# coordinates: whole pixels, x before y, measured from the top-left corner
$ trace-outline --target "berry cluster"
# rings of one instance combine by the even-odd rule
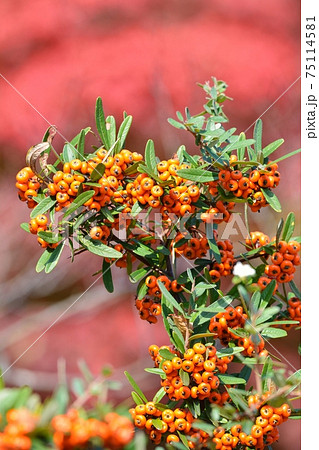
[[[2,432],[0,432],[0,449],[3,450],[19,449],[20,450],[27,450],[31,449],[32,443],[29,435],[35,428],[38,421],[38,417],[33,414],[28,410],[24,408],[18,409],[12,409],[7,412],[6,417],[7,423]]]
[[[152,344],[149,348],[149,352],[155,363],[155,367],[159,367],[166,373],[166,378],[160,382],[169,398],[173,401],[190,398],[202,400],[207,399],[212,403],[223,405],[229,398],[228,392],[219,392],[218,389],[220,382],[215,373],[226,373],[228,365],[232,360],[232,356],[217,357],[215,346],[206,346],[200,343],[196,343],[193,347],[188,349],[183,355],[176,351],[174,352],[165,346],[161,347]],[[172,355],[172,359],[165,359],[160,354],[160,349],[168,349]],[[188,383],[184,383],[180,371],[187,374]]]
[[[235,331],[238,328],[243,328],[247,319],[247,315],[243,312],[243,308],[240,306],[235,307],[228,306],[225,311],[217,314],[211,318],[209,326],[209,331],[214,334],[215,334],[223,345],[227,346],[230,341],[235,342],[236,345],[244,348],[243,355],[250,356],[257,354],[262,357],[268,356],[268,352],[264,348],[265,343],[262,337],[259,334],[257,339],[251,336],[241,337],[235,334],[231,329]]]
[[[223,222],[229,222],[231,218],[231,210],[234,208],[235,204],[234,202],[223,202],[220,200],[215,203],[215,206],[208,209],[208,210],[201,214],[201,220],[205,223],[214,223],[219,224]],[[214,192],[216,196],[219,193],[214,191],[210,188],[210,193]]]
[[[299,243],[295,241],[288,242],[280,241],[277,246],[276,251],[271,257],[272,264],[266,265],[265,270],[265,274],[271,279],[275,279],[279,283],[286,283],[290,281],[294,278],[295,266],[300,265],[300,258],[298,254],[301,247]]]
[[[16,176],[16,187],[18,190],[18,195],[20,200],[27,203],[28,208],[32,209],[36,206],[36,202],[33,197],[37,197],[39,188],[41,186],[37,176],[33,172],[30,167],[25,167],[19,171]]]
[[[70,409],[67,414],[55,416],[51,423],[54,431],[53,438],[54,443],[59,450],[66,450],[76,448],[86,448],[90,445],[91,439],[98,439],[103,447],[113,450],[117,450],[122,448],[131,441],[134,432],[132,424],[130,420],[115,413],[110,413],[106,414],[103,421],[92,418],[85,419],[79,416],[78,410]]]
[[[228,239],[224,240],[215,240],[218,247],[221,259],[221,263],[215,262],[212,264],[212,268],[209,272],[212,282],[215,283],[219,281],[220,277],[229,275],[232,273],[233,267],[236,261],[234,257],[233,246],[232,242]],[[216,237],[217,239],[217,232]]]
[[[140,300],[136,298],[135,305],[136,307],[139,312],[140,317],[142,320],[146,320],[150,323],[157,323],[158,319],[157,318],[161,313],[162,311],[161,304],[152,300],[153,299],[147,298],[145,298]]]
[[[255,420],[255,423],[252,427],[249,434],[242,431],[242,424],[234,424],[228,432],[223,427],[219,427],[214,430],[214,436],[213,440],[216,450],[228,450],[241,448],[244,446],[258,450],[262,450],[279,439],[279,435],[278,426],[287,420],[291,413],[291,410],[288,404],[284,404],[277,408],[274,408],[266,404],[260,408],[259,413]]]
[[[253,212],[258,211],[263,207],[269,205],[261,189],[264,188],[273,188],[277,187],[280,181],[280,174],[278,171],[278,165],[275,163],[269,163],[266,168],[261,170],[257,169],[251,171],[244,174],[240,170],[231,168],[220,171],[218,176],[220,184],[224,190],[231,192],[235,197],[248,200],[248,204]]]
[[[152,401],[147,403],[138,405],[130,410],[134,423],[137,428],[144,429],[153,443],[158,444],[160,443],[163,437],[165,437],[167,443],[179,442],[179,438],[177,434],[178,431],[182,432],[187,435],[191,435],[192,429],[192,424],[194,420],[193,416],[188,410],[179,408],[173,409],[158,409]]]

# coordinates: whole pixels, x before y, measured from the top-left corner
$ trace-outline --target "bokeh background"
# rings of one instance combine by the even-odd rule
[[[29,384],[46,396],[57,384],[57,360],[65,358],[68,378],[78,374],[78,359],[84,359],[95,374],[109,363],[114,369],[114,378],[123,380],[123,389],[113,394],[114,401],[118,402],[129,396],[130,390],[123,377],[124,369],[132,373],[146,391],[154,392],[154,376],[145,374],[143,368],[151,365],[146,350],[151,343],[166,344],[166,338],[161,324],[154,326],[141,321],[134,310],[134,286],[128,282],[125,270],[115,269],[115,293],[110,296],[92,274],[101,267],[99,258],[81,256],[71,265],[66,251],[57,269],[49,275],[36,274],[34,267],[41,253],[33,237],[20,229],[19,224],[28,220],[29,211],[17,198],[15,187],[15,174],[24,164],[25,153],[30,146],[40,142],[49,123],[55,124],[65,139],[70,140],[81,128],[91,125],[94,129],[94,109],[96,97],[102,96],[106,114],[112,114],[120,121],[124,109],[134,117],[133,126],[126,145],[132,150],[142,152],[148,137],[153,138],[159,155],[167,158],[184,142],[191,154],[195,151],[193,139],[168,124],[166,119],[188,105],[193,113],[199,112],[204,101],[202,91],[196,84],[210,79],[212,75],[227,82],[229,86],[228,93],[234,100],[224,107],[232,125],[251,136],[253,123],[261,114],[264,125],[264,145],[281,137],[286,141],[276,156],[300,147],[300,54],[299,41],[300,2],[296,0],[241,1],[173,0],[71,0],[67,2],[60,0],[2,0],[0,4],[0,71],[10,84],[0,78],[0,231],[1,268],[0,273],[0,366],[4,369],[15,362],[4,378],[9,385]],[[277,191],[283,206],[282,215],[273,214],[268,210],[252,216],[252,229],[260,228],[272,236],[280,216],[284,217],[291,209],[297,213],[297,234],[300,228],[300,158],[295,156],[281,164],[282,181]],[[299,441],[299,425],[293,420],[281,426],[281,440],[276,449],[296,448]],[[278,348],[296,368],[300,366],[296,354],[300,334],[290,331],[289,344],[285,338]],[[57,136],[54,143],[56,148],[63,148],[63,137]],[[47,328],[46,333],[32,345]]]

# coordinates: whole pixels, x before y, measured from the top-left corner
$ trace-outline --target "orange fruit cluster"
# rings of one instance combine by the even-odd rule
[[[221,263],[215,262],[213,263],[212,268],[209,272],[213,283],[219,282],[220,277],[229,275],[232,273],[233,267],[236,261],[234,257],[233,246],[232,242],[229,239],[216,241],[220,253],[221,259]]]
[[[135,305],[136,307],[139,312],[140,317],[142,320],[146,320],[150,323],[157,323],[158,319],[157,318],[161,313],[162,311],[161,304],[152,300],[152,299],[148,298],[144,297],[146,298],[140,300],[136,298]]]
[[[29,229],[32,234],[36,234],[40,231],[44,231],[48,230],[48,218],[43,214],[39,214],[41,215],[37,215],[35,219],[31,219],[29,223]],[[37,240],[39,244],[42,248],[53,248],[57,247],[58,243],[49,243],[40,237],[38,237]]]
[[[10,450],[12,449],[27,450],[31,449],[32,444],[31,439],[28,435],[35,429],[38,419],[38,417],[33,414],[28,410],[24,408],[18,409],[12,409],[7,412],[6,416],[7,424],[4,428],[3,432],[0,432],[0,450]]]
[[[240,170],[232,168],[219,171],[219,182],[223,189],[232,193],[236,198],[249,199],[248,204],[250,206],[251,210],[255,212],[268,205],[268,203],[261,189],[262,188],[273,188],[277,187],[280,181],[280,174],[278,171],[278,165],[274,163],[267,166],[265,169],[261,170],[255,169],[243,174]]]
[[[293,297],[288,300],[288,306],[289,304],[288,310],[290,317],[292,320],[296,320],[299,321],[300,326],[301,324],[301,301],[297,297]]]
[[[173,409],[158,409],[153,402],[146,402],[148,403],[138,405],[130,410],[134,423],[137,428],[144,429],[153,443],[158,444],[160,443],[164,435],[166,436],[166,443],[180,442],[177,433],[179,431],[189,435],[191,432],[192,424],[194,420],[193,416],[188,410],[179,408]]]
[[[19,171],[16,176],[16,187],[18,190],[18,195],[20,200],[27,203],[28,208],[32,209],[36,206],[36,202],[32,197],[37,197],[39,189],[41,185],[37,176],[33,172],[30,167],[25,167]]]
[[[184,400],[188,398],[197,398],[201,400],[207,399],[212,403],[223,405],[229,398],[228,392],[219,393],[218,388],[220,383],[216,373],[226,373],[228,365],[232,360],[233,356],[227,356],[219,358],[216,354],[216,349],[213,345],[207,347],[203,344],[197,342],[193,347],[188,349],[183,355],[176,351],[174,352],[165,346],[159,347],[153,344],[149,348],[149,352],[155,363],[155,367],[159,367],[166,373],[166,379],[162,380],[161,384],[169,398],[173,401]],[[172,353],[172,359],[166,359],[161,356],[159,351],[164,348],[168,350]],[[187,377],[189,381],[185,386],[180,371],[188,373]]]
[[[99,438],[103,446],[112,450],[121,449],[130,442],[133,437],[134,430],[131,421],[127,418],[114,413],[106,414],[103,421],[92,418],[85,419],[79,416],[78,410],[72,409],[65,414],[56,416],[52,419],[51,423],[54,431],[53,438],[54,443],[58,449],[63,450],[71,449],[80,447],[83,448],[88,445],[91,439],[95,438]]]
[[[201,220],[205,223],[214,223],[219,224],[223,222],[229,222],[231,218],[231,210],[234,208],[235,204],[234,202],[223,202],[220,200],[216,202],[214,207],[209,208],[208,210],[201,214]]]
[[[277,246],[276,251],[271,257],[271,263],[265,267],[265,274],[271,279],[275,279],[279,283],[286,283],[290,281],[294,278],[295,266],[300,265],[300,258],[298,254],[301,247],[299,243],[295,241],[290,241],[289,243],[284,241],[280,241]]]
[[[274,408],[266,404],[260,408],[259,413],[255,420],[255,423],[252,427],[249,434],[243,432],[241,424],[236,424],[227,432],[223,427],[219,427],[214,430],[214,436],[213,440],[216,450],[230,450],[240,448],[244,446],[258,450],[262,450],[279,439],[279,435],[278,426],[287,420],[291,413],[291,410],[288,404],[284,404],[277,408]]]
[[[243,328],[247,319],[247,315],[243,312],[243,308],[240,306],[235,307],[228,306],[225,311],[217,314],[210,319],[209,330],[211,333],[215,334],[223,345],[227,346],[230,340],[231,341],[235,342],[237,346],[244,347],[243,355],[250,356],[257,354],[262,357],[268,356],[268,351],[263,348],[265,344],[263,338],[258,334],[258,343],[255,342],[255,338],[251,337],[240,337],[230,330],[230,328],[234,330],[237,328]]]

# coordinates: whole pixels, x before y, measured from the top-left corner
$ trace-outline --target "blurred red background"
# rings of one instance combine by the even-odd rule
[[[1,178],[0,203],[1,219],[0,324],[0,365],[4,368],[9,366],[84,292],[83,296],[20,358],[5,375],[8,384],[29,384],[44,393],[49,392],[57,382],[56,368],[58,358],[65,358],[69,377],[78,373],[77,362],[82,357],[96,374],[106,363],[114,366],[114,377],[123,380],[123,370],[128,369],[147,390],[154,391],[153,376],[142,371],[151,364],[146,348],[152,343],[167,343],[161,324],[154,326],[141,322],[133,308],[134,286],[128,282],[126,274],[118,269],[112,271],[116,278],[115,295],[107,294],[100,279],[90,288],[93,273],[101,267],[98,258],[82,256],[71,266],[65,255],[58,268],[51,275],[35,274],[34,266],[41,253],[33,238],[20,229],[19,224],[28,220],[28,210],[17,199],[14,183],[16,173],[24,164],[25,153],[30,146],[40,142],[49,122],[69,141],[83,126],[94,125],[94,106],[97,95],[102,97],[106,114],[113,114],[120,121],[123,110],[134,116],[133,127],[126,145],[132,150],[143,151],[147,138],[153,138],[160,156],[168,157],[184,142],[191,154],[195,149],[192,138],[171,127],[166,120],[187,105],[193,113],[199,112],[204,101],[201,89],[196,86],[196,82],[204,82],[212,76],[225,80],[229,86],[228,95],[235,99],[224,107],[232,125],[251,136],[253,122],[263,114],[265,144],[281,137],[286,140],[278,154],[294,150],[300,146],[300,86],[299,33],[300,3],[293,0],[250,2],[190,0],[186,3],[177,0],[129,1],[75,0],[68,2],[45,0],[2,0],[0,7],[2,22],[0,29],[0,71],[16,90],[0,78],[0,162]],[[252,217],[252,229],[261,229],[272,236],[280,216],[285,217],[290,210],[300,212],[300,160],[296,156],[281,164],[282,182],[277,191],[283,206],[282,215],[274,214],[268,209]],[[299,437],[299,425],[290,421],[281,427],[281,441],[275,448],[296,448],[296,441]],[[293,332],[278,348],[294,366],[299,367],[299,359],[295,350],[299,341],[299,333]],[[122,391],[113,395],[117,402],[129,395],[129,388],[125,383]],[[63,146],[63,138],[56,137],[55,147]],[[298,215],[297,232],[301,226]]]

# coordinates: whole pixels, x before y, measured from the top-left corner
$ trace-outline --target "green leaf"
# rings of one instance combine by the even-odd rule
[[[245,147],[239,147],[237,150],[237,157],[239,161],[243,160],[245,155]],[[238,139],[240,140],[238,141],[244,141],[246,138],[245,133],[241,132]]]
[[[99,163],[94,169],[91,173],[90,175],[90,179],[95,182],[96,181],[103,177],[106,169],[105,165],[103,163]]]
[[[299,290],[294,282],[295,281],[291,281],[290,280],[289,285],[293,292],[296,296],[297,297],[300,299],[301,299],[301,294]]]
[[[150,269],[148,268],[142,268],[135,271],[130,274],[129,278],[131,282],[135,283],[139,281],[144,277],[145,277],[147,273],[148,273]]]
[[[268,328],[264,328],[261,333],[262,336],[268,338],[279,338],[284,337],[287,335],[287,331],[284,330],[280,328],[274,328],[270,327]]]
[[[65,217],[71,214],[75,211],[85,203],[91,198],[92,198],[95,193],[95,191],[94,190],[91,190],[83,192],[77,196],[68,208],[64,214],[63,217]]]
[[[77,158],[78,152],[74,146],[69,143],[66,143],[63,148],[62,157],[64,161],[65,162],[69,162],[72,160]]]
[[[263,154],[265,158],[267,157],[283,144],[284,140],[285,139],[279,139],[267,145],[263,150]]]
[[[187,440],[186,436],[179,431],[177,431],[179,437],[182,442],[187,449],[189,449],[188,441]]]
[[[256,120],[253,133],[254,138],[255,142],[255,150],[258,156],[262,149],[262,121],[260,118]]]
[[[265,309],[262,313],[256,320],[255,324],[258,325],[265,322],[269,319],[271,318],[280,311],[280,308],[277,306],[272,306],[270,307]]]
[[[39,273],[45,268],[45,265],[50,257],[51,254],[53,250],[51,249],[45,249],[38,261],[36,267],[36,272]]]
[[[235,376],[222,374],[217,374],[218,377],[222,383],[223,384],[246,384],[246,380],[244,378],[240,378]]]
[[[111,264],[103,259],[102,266],[102,276],[104,285],[107,291],[111,293],[114,292],[114,288],[111,269]]]
[[[157,418],[156,419],[152,419],[152,423],[154,427],[158,430],[162,430],[163,426],[163,423],[161,419]]]
[[[220,357],[232,355],[240,353],[244,350],[244,347],[228,347],[230,348],[226,348],[218,350],[216,354],[218,356],[216,357],[222,358]]]
[[[277,212],[281,212],[281,205],[276,195],[270,189],[266,188],[265,189],[261,188],[262,193],[263,193],[266,200],[273,209]]]
[[[207,223],[205,224],[206,236],[208,240],[209,247],[212,252],[215,259],[217,263],[221,263],[221,257],[219,249],[213,232],[213,226],[211,223]]]
[[[261,375],[262,383],[262,388],[263,392],[269,391],[268,380],[271,379],[273,371],[273,363],[270,357],[268,355],[264,363]]]
[[[111,146],[109,139],[109,138],[106,127],[105,115],[104,114],[102,101],[101,97],[98,97],[96,101],[95,117],[97,129],[102,142],[106,149],[109,150]]]
[[[138,201],[136,201],[133,206],[131,210],[131,211],[130,215],[135,218],[135,217],[139,215],[139,214],[143,209],[143,208]]]
[[[248,405],[243,394],[242,395],[239,389],[231,388],[226,388],[232,400],[236,406],[244,411],[248,409]]]
[[[188,373],[182,369],[179,370],[179,375],[182,381],[184,386],[189,386],[190,382],[190,377]]]
[[[90,252],[99,256],[110,258],[117,259],[121,258],[123,256],[122,253],[116,250],[115,249],[104,244],[100,241],[96,241],[89,239],[91,238],[86,238],[82,236],[79,236],[79,240],[84,247]]]
[[[53,397],[57,402],[58,407],[56,415],[57,414],[64,414],[66,411],[69,401],[69,394],[67,386],[64,384],[60,384],[54,393]]]
[[[133,392],[132,390],[131,395],[133,399],[136,404],[137,405],[144,404],[145,402],[134,390]]]
[[[74,146],[78,146],[78,143],[80,139],[81,134],[83,131],[85,136],[91,131],[91,127],[86,127],[85,129],[81,130],[81,132],[76,135],[70,142],[71,145]]]
[[[167,119],[170,124],[176,128],[179,129],[187,130],[186,126],[183,124],[179,122],[174,119],[170,118]]]
[[[162,369],[158,368],[146,368],[143,370],[149,373],[158,375],[163,376],[166,378],[166,374],[165,373]]]
[[[32,233],[30,232],[29,223],[25,222],[26,223],[21,223],[20,226],[23,230],[29,233]]]
[[[149,170],[157,175],[157,164],[155,152],[154,143],[150,138],[147,142],[145,149],[145,163]]]
[[[172,338],[174,341],[175,347],[182,353],[186,352],[185,351],[185,342],[180,330],[177,329],[176,332],[174,329],[172,332]]]
[[[64,245],[64,242],[61,242],[50,254],[50,255],[45,264],[45,273],[50,273],[56,266],[62,253]]]
[[[277,163],[290,157],[301,152],[301,149],[298,149],[285,155],[277,159],[276,160],[269,163],[267,164],[270,165],[276,163]]]
[[[147,399],[140,388],[135,381],[131,375],[126,371],[124,373],[129,382],[133,388],[139,396],[143,401],[142,404],[143,402],[147,403],[148,401]]]
[[[161,401],[162,399],[166,394],[166,393],[163,387],[161,387],[156,393],[154,396],[152,401],[155,403],[157,403]]]
[[[79,135],[78,143],[77,144],[78,158],[81,160],[85,159],[84,158],[85,142],[86,130],[84,129],[82,129]]]
[[[242,147],[246,147],[255,143],[255,141],[254,139],[250,139],[242,140],[237,139],[236,141],[223,148],[223,153],[225,152],[229,152],[235,149],[241,148]]]
[[[293,212],[290,212],[287,216],[283,230],[282,235],[282,240],[289,242],[293,234],[295,226],[295,216]]]
[[[199,183],[204,183],[216,180],[216,174],[213,174],[211,171],[199,168],[192,168],[188,169],[183,169],[177,170],[177,172],[178,176],[191,181],[195,181]]]
[[[280,238],[283,228],[284,222],[282,218],[281,218],[277,226],[276,237],[276,245],[277,247],[280,240]]]
[[[37,215],[44,214],[56,204],[56,200],[55,198],[47,197],[39,202],[36,207],[31,211],[30,218],[32,219],[36,218]]]
[[[41,238],[46,242],[50,244],[54,244],[60,242],[62,238],[62,236],[56,233],[55,233],[48,231],[40,231],[39,233],[38,231],[38,236]]]
[[[260,308],[265,308],[271,299],[273,295],[276,283],[276,280],[272,280],[261,293],[261,297],[262,301],[261,300]]]
[[[184,315],[184,312],[181,306],[180,305],[172,295],[166,288],[164,284],[160,282],[158,282],[158,286],[162,293],[162,297],[165,297],[166,301],[169,303],[177,310],[183,315]]]
[[[171,353],[168,349],[164,348],[159,350],[159,355],[166,360],[170,360],[170,361],[174,359],[176,356],[175,354]]]
[[[107,137],[109,146],[106,150],[110,150],[110,154],[114,154],[115,147],[117,147],[116,138],[116,122],[114,116],[110,115],[112,116],[107,116],[106,121],[105,119]]]
[[[130,129],[132,122],[132,116],[129,115],[124,119],[119,128],[118,135],[117,134],[118,143],[115,148],[115,152],[122,149],[124,147],[126,138]]]

